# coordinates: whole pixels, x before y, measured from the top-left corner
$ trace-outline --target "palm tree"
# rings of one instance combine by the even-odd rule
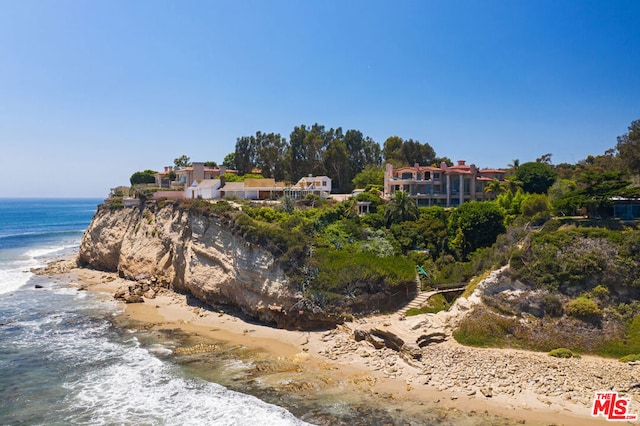
[[[503,184],[496,178],[495,177],[492,181],[487,183],[484,189],[484,192],[496,195],[502,192],[504,188]]]
[[[514,159],[512,163],[507,166],[514,171],[517,170],[520,164],[520,160],[518,159]]]
[[[385,208],[384,216],[387,226],[389,226],[394,223],[399,223],[411,220],[417,220],[419,216],[419,210],[415,201],[408,196],[405,191],[396,191],[394,199],[389,202]]]

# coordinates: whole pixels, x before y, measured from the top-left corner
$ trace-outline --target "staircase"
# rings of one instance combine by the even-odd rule
[[[419,275],[416,279],[418,284],[417,291],[417,296],[407,305],[403,309],[404,313],[405,312],[410,309],[415,308],[419,309],[427,302],[429,298],[436,294],[452,292],[461,291],[465,290],[467,284],[463,283],[460,283],[465,285],[455,288],[451,288],[442,290],[422,291],[421,290]]]

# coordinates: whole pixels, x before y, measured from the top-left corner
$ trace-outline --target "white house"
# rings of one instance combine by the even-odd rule
[[[195,180],[191,186],[186,187],[185,192],[185,197],[188,199],[200,198],[205,199],[213,199],[221,197],[221,179],[206,179],[199,182],[196,181]]]

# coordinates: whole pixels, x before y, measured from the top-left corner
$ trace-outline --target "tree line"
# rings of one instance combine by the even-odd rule
[[[431,165],[444,161],[451,165],[449,158],[437,159],[432,146],[412,139],[405,140],[397,136],[391,136],[384,143],[382,148],[378,143],[358,130],[350,129],[345,131],[340,127],[333,129],[316,123],[310,126],[305,125],[295,126],[288,139],[277,133],[264,133],[258,130],[255,135],[238,137],[233,151],[224,158],[223,165],[237,170],[240,175],[249,173],[255,169],[259,169],[264,177],[287,181],[296,181],[307,175],[326,175],[332,179],[332,185],[337,192],[349,192],[364,182],[382,184],[382,172],[383,162],[389,162],[397,166],[418,164],[423,165]],[[366,172],[359,180],[353,181],[361,172]]]

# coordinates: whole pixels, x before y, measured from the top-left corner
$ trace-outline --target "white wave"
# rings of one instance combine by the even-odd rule
[[[74,242],[73,244],[67,244],[45,247],[31,249],[21,253],[13,251],[5,251],[0,261],[0,295],[12,292],[27,284],[34,274],[30,272],[32,268],[36,268],[41,267],[54,258],[52,255],[80,247],[78,243]]]
[[[78,244],[68,244],[66,245],[47,247],[41,248],[28,250],[25,255],[31,258],[39,258],[47,256],[65,250],[78,247]]]
[[[38,262],[33,259],[28,259],[26,260],[19,260],[11,262],[3,262],[0,266],[0,294],[10,293],[25,285],[33,275],[30,269],[38,266]]]
[[[223,386],[197,379],[181,377],[178,368],[158,359],[142,348],[128,348],[121,361],[103,368],[94,369],[77,382],[64,384],[74,396],[67,403],[74,408],[75,413],[65,419],[70,422],[96,425],[119,424],[209,425],[244,425],[257,424],[280,425],[301,425],[306,424],[284,409],[264,402],[254,397],[228,390]]]

